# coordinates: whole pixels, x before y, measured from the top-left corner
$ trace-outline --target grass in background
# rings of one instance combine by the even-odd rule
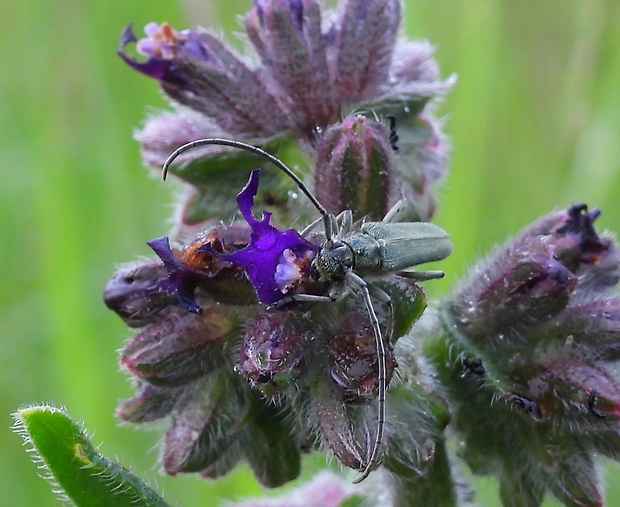
[[[129,333],[119,319],[105,308],[100,295],[116,264],[150,253],[144,241],[166,233],[174,186],[150,177],[140,164],[137,146],[130,135],[149,109],[165,106],[155,82],[130,70],[114,55],[121,28],[133,20],[137,30],[147,22],[168,20],[177,28],[199,24],[214,26],[220,18],[227,28],[239,31],[232,9],[244,13],[250,2],[120,2],[33,1],[0,3],[2,79],[0,83],[0,186],[2,290],[0,294],[0,428],[0,492],[14,507],[57,505],[47,484],[36,477],[36,469],[20,446],[20,439],[9,431],[10,413],[22,404],[45,401],[66,406],[73,416],[83,419],[106,455],[115,456],[142,476],[158,483],[170,500],[184,506],[218,505],[218,498],[257,493],[258,489],[246,469],[212,485],[194,477],[162,478],[155,464],[162,425],[150,432],[118,426],[113,414],[117,399],[132,393],[124,376],[117,369],[117,351]],[[451,172],[442,192],[438,222],[452,234],[456,252],[442,264],[447,280],[428,286],[431,294],[443,293],[479,255],[549,209],[580,201],[602,208],[601,226],[620,232],[620,4],[611,0],[597,2],[533,1],[458,1],[406,0],[405,25],[408,35],[433,41],[444,76],[457,72],[458,84],[441,107],[454,146]],[[620,506],[620,485],[610,484],[608,504]],[[494,506],[493,495],[484,495],[485,505]]]

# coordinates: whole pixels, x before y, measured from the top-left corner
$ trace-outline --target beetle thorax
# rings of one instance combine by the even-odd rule
[[[349,245],[341,241],[328,240],[324,244],[313,262],[313,266],[316,278],[321,281],[338,281],[344,279],[346,271],[355,268],[355,256],[353,251]]]

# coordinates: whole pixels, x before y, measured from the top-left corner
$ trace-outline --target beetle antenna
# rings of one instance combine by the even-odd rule
[[[178,156],[185,152],[201,146],[212,145],[218,145],[227,146],[251,152],[264,158],[272,163],[290,177],[297,185],[302,192],[307,196],[323,217],[325,225],[328,221],[328,214],[326,210],[310,191],[302,180],[283,162],[278,158],[259,147],[240,141],[232,140],[224,138],[205,138],[186,143],[175,150],[165,161],[162,168],[162,178],[165,180],[167,176],[169,167]],[[326,231],[327,237],[332,236]],[[326,229],[331,229],[331,227],[326,225]]]

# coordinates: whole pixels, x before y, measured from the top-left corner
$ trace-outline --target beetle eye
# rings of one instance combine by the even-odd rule
[[[319,272],[314,263],[313,262],[310,268],[310,278],[315,281],[317,281],[319,280],[320,276]]]

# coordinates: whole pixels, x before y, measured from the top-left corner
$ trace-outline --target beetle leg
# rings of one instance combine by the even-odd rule
[[[308,234],[314,230],[318,225],[324,221],[324,217],[320,217],[311,223],[300,232],[300,236],[304,238],[306,238]]]
[[[401,198],[386,214],[382,220],[382,222],[393,222],[398,221],[399,216],[401,215],[406,208],[410,205],[409,201],[405,198]]]
[[[386,332],[384,337],[385,343],[390,343],[392,339],[394,324],[394,306],[391,297],[384,291],[377,286],[371,285],[370,289],[374,297],[382,303],[386,304],[388,308],[388,312]]]
[[[281,299],[267,306],[267,310],[281,309],[285,307],[289,304],[296,302],[332,302],[336,301],[336,298],[331,296],[326,296],[307,294],[292,294]]]
[[[340,225],[339,236],[343,236],[349,233],[353,227],[353,223],[352,214],[351,210],[346,210],[341,213],[337,216],[340,220]]]
[[[399,276],[416,281],[424,281],[434,279],[438,279],[443,278],[445,274],[443,271],[435,270],[431,270],[427,271],[402,271],[395,273]]]
[[[387,385],[386,378],[386,355],[385,346],[380,327],[380,324],[374,309],[367,282],[352,271],[347,271],[345,275],[350,284],[356,286],[362,294],[371,322],[375,336],[376,342],[378,365],[378,394],[377,403],[378,407],[377,428],[375,439],[368,461],[361,475],[352,482],[356,484],[364,480],[371,472],[377,463],[380,448],[382,444],[385,422],[386,410],[385,401]]]

